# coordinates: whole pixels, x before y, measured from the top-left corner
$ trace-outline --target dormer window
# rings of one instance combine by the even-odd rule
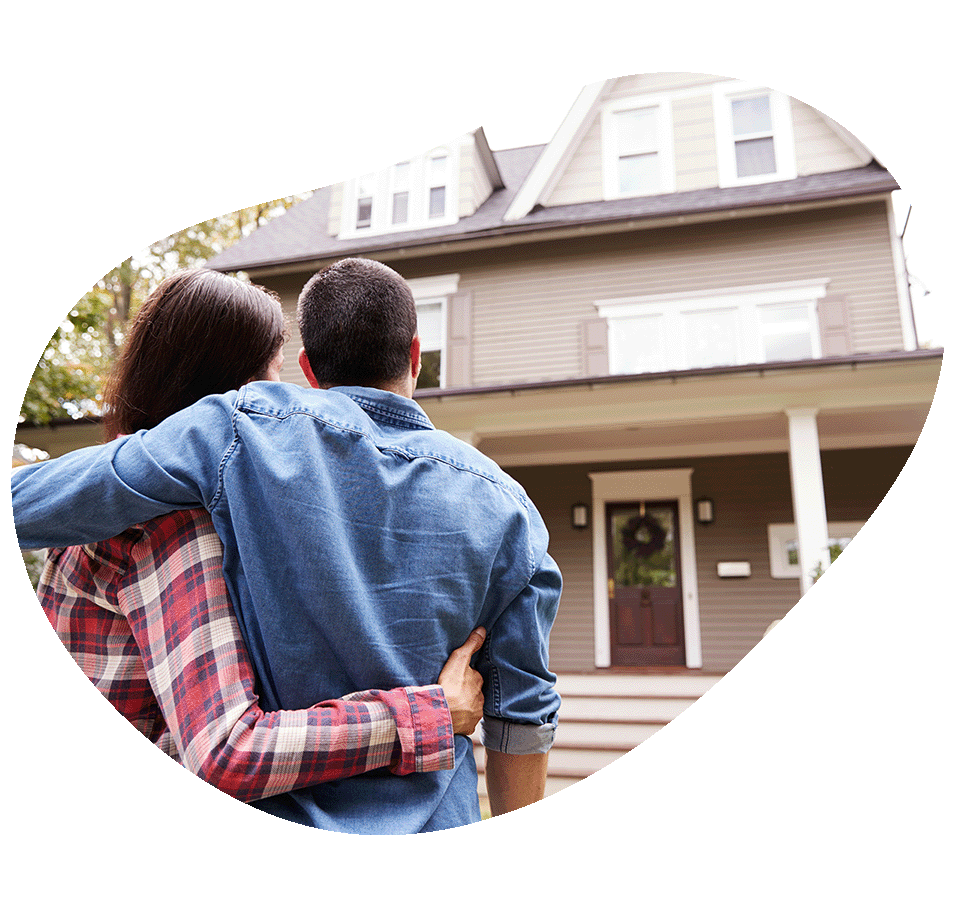
[[[603,165],[604,198],[608,199],[664,193],[674,191],[672,132],[670,104],[667,98],[645,96],[628,98],[605,105],[602,116]]]
[[[769,94],[750,95],[730,100],[736,171],[739,178],[773,174],[777,172]]]
[[[356,228],[362,229],[370,227],[371,223],[373,203],[373,191],[374,180],[372,175],[367,175],[359,179],[358,183],[356,217]]]
[[[452,224],[458,221],[458,186],[460,163],[460,146],[456,142],[395,164],[378,172],[344,183],[343,188],[339,237],[343,238],[420,229]]]
[[[409,212],[409,194],[410,162],[403,162],[394,166],[392,170],[392,191],[391,220],[392,224],[398,225],[407,223]]]
[[[429,158],[427,162],[428,217],[432,219],[444,217],[446,201],[447,159],[446,155],[441,154]]]
[[[725,82],[713,86],[713,110],[716,130],[719,183],[723,187],[789,179],[796,176],[790,102],[786,95],[763,88],[745,85],[738,82]]]

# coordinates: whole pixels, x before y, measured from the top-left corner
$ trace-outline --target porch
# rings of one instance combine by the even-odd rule
[[[672,675],[663,672],[587,674],[558,674],[557,687],[563,699],[555,742],[550,752],[546,792],[549,796],[580,781],[636,748],[689,707],[723,676],[715,673],[698,674],[686,669],[676,669]],[[482,812],[490,813],[484,777],[484,752],[476,737],[474,742],[479,776],[479,794]]]

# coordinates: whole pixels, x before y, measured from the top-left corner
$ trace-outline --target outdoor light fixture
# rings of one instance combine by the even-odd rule
[[[573,505],[571,512],[571,519],[573,527],[577,529],[583,529],[587,527],[588,523],[588,508],[586,504],[581,503]]]
[[[696,514],[697,522],[701,524],[710,524],[714,518],[714,507],[713,502],[710,498],[704,497],[696,499]]]

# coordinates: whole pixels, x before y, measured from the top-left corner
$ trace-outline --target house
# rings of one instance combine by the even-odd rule
[[[292,322],[298,293],[316,269],[348,255],[379,259],[406,277],[416,298],[426,367],[416,397],[435,424],[480,448],[524,485],[547,522],[566,586],[551,641],[551,659],[564,699],[548,790],[570,784],[639,744],[730,670],[799,599],[876,508],[905,463],[925,421],[940,371],[941,351],[918,349],[904,260],[891,202],[897,183],[866,147],[826,115],[776,90],[715,76],[667,73],[612,78],[586,86],[547,145],[492,151],[481,128],[386,168],[325,188],[211,260],[212,268],[246,275],[279,294]],[[293,334],[283,378],[305,384],[295,364],[300,340]]]

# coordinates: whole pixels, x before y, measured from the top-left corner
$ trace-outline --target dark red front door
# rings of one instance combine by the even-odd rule
[[[610,614],[611,664],[615,666],[652,666],[685,665],[685,655],[679,551],[677,505],[673,500],[607,504],[608,568],[608,591]]]

